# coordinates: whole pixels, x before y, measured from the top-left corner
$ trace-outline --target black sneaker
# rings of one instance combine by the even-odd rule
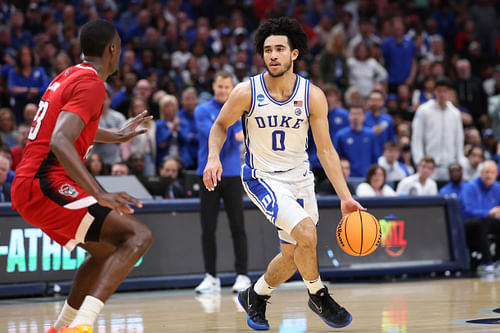
[[[247,313],[247,322],[248,326],[255,330],[269,330],[269,324],[265,317],[266,306],[270,296],[266,296],[258,295],[253,289],[254,284],[242,291],[238,293],[238,298],[239,302]]]
[[[335,328],[341,328],[346,326],[350,324],[352,320],[351,314],[337,303],[335,301],[330,295],[326,286],[315,294],[311,294],[308,292],[310,297],[308,303],[309,308],[319,316],[328,325]]]

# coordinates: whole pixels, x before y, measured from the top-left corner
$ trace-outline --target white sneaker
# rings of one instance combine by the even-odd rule
[[[495,265],[493,264],[485,264],[487,265],[482,265],[478,266],[478,270],[477,268],[478,273],[494,273],[495,271]]]
[[[251,285],[251,281],[248,276],[244,275],[237,275],[236,280],[233,286],[232,287],[232,291],[235,293],[242,291],[246,289]]]
[[[215,277],[210,274],[206,273],[204,278],[202,282],[195,288],[195,292],[201,294],[220,293],[221,289],[221,284],[220,279]]]

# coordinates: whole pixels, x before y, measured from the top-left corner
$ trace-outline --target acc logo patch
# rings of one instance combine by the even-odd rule
[[[74,187],[69,184],[65,184],[60,187],[59,192],[60,194],[72,197],[72,198],[76,198],[78,195],[79,194],[78,191],[76,191]]]
[[[295,114],[296,116],[300,116],[302,112],[300,108],[296,108],[295,110]]]

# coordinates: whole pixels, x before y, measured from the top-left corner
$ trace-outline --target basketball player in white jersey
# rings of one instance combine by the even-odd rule
[[[255,36],[255,50],[263,56],[267,71],[235,87],[210,131],[208,160],[204,171],[203,180],[208,190],[213,190],[221,178],[222,169],[219,154],[226,138],[228,127],[243,116],[246,150],[245,163],[242,169],[242,179],[245,190],[251,199],[278,231],[282,250],[270,263],[265,274],[237,297],[247,313],[247,325],[256,330],[266,330],[270,328],[265,316],[266,305],[273,289],[289,279],[298,269],[308,289],[309,297],[308,306],[330,326],[339,328],[348,325],[352,319],[351,315],[332,299],[320,278],[316,251],[318,211],[314,190],[314,181],[306,153],[308,128],[311,127],[319,158],[326,173],[341,200],[342,215],[364,208],[352,198],[342,173],[339,158],[330,139],[327,117],[328,109],[326,98],[321,90],[302,77],[293,73],[293,62],[304,56],[307,50],[307,37],[297,21],[284,17],[268,20],[259,27]]]

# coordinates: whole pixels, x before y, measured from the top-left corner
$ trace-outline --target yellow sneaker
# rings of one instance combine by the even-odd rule
[[[75,327],[70,327],[66,326],[62,328],[59,332],[60,333],[92,333],[92,327],[89,325],[79,325]]]

